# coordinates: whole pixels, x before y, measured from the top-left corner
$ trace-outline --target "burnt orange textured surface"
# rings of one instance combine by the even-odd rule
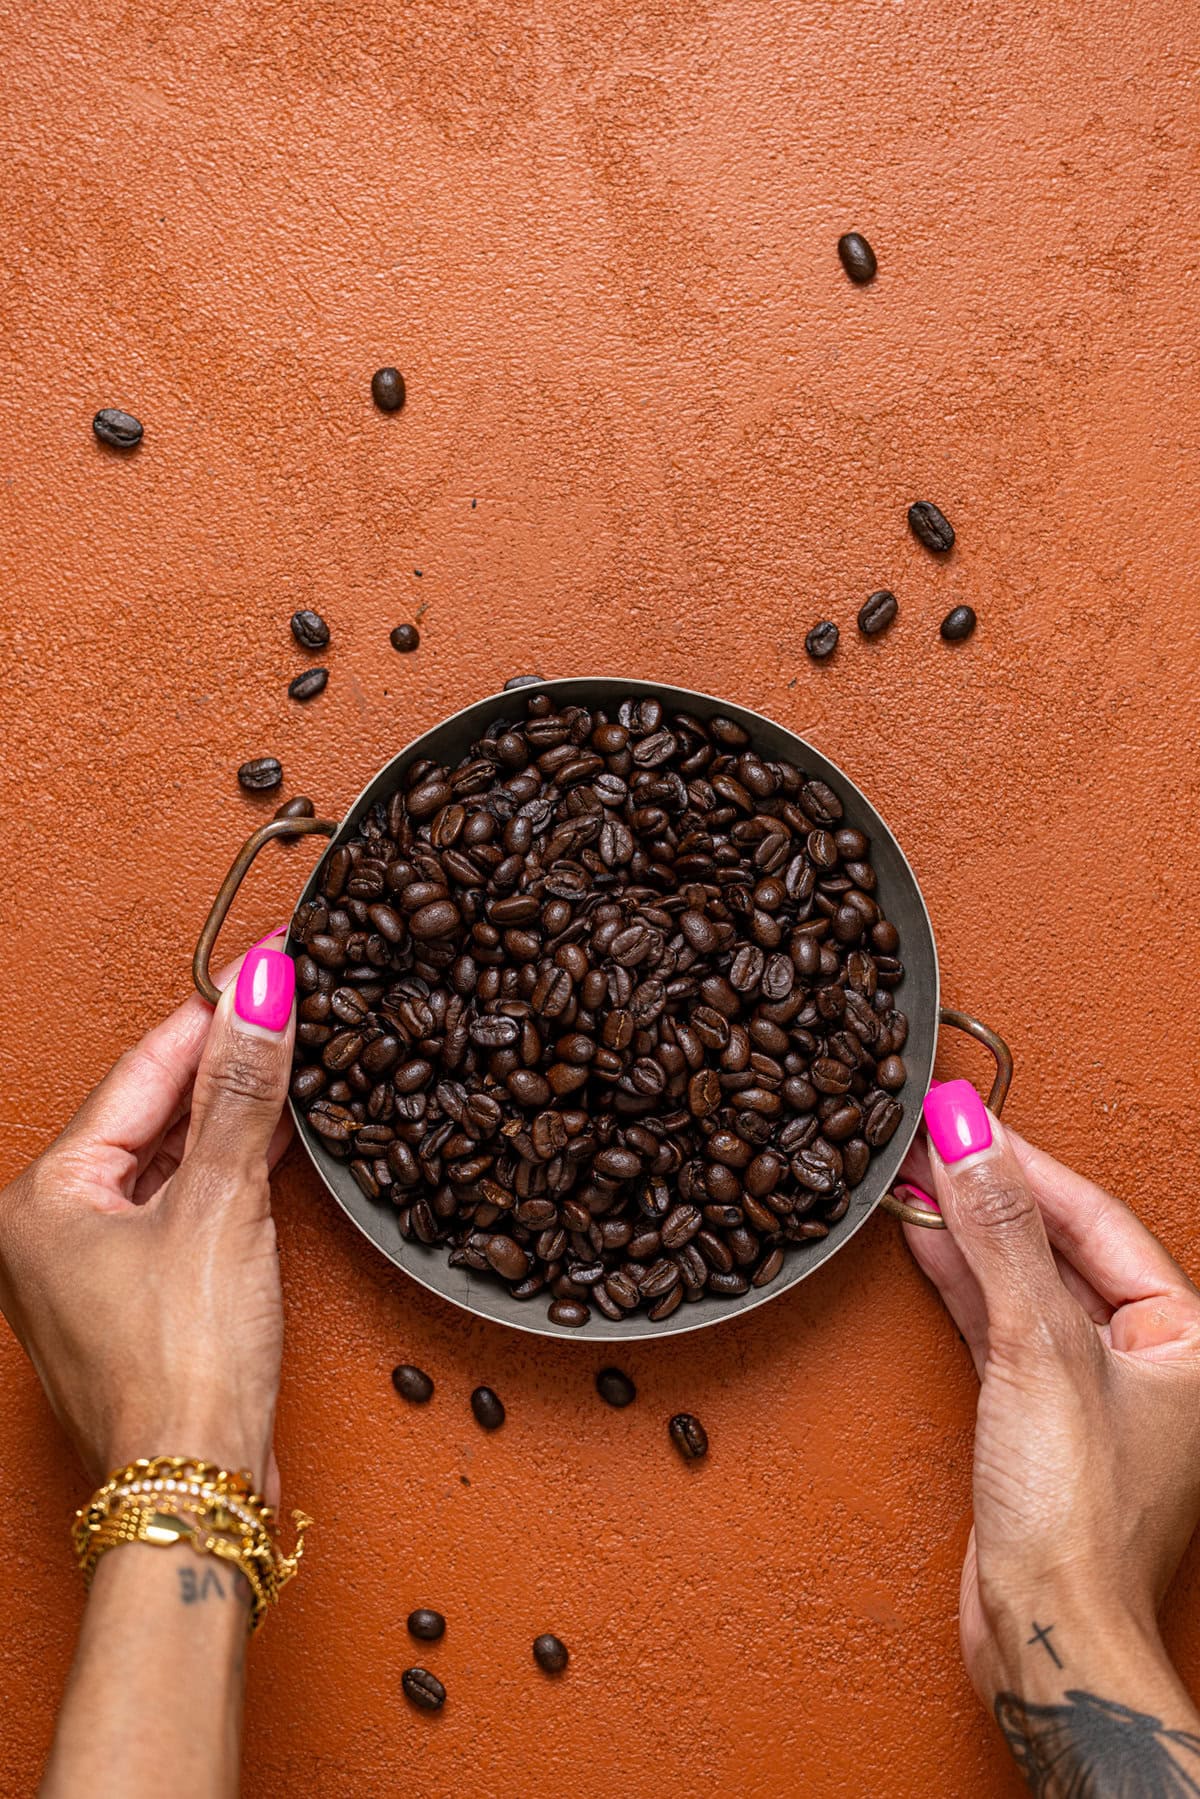
[[[278,753],[288,783],[335,814],[397,746],[513,673],[624,672],[722,691],[808,734],[872,794],[914,861],[935,919],[946,999],[993,1021],[1017,1051],[1014,1121],[1131,1199],[1196,1274],[1194,1150],[1197,832],[1198,205],[1188,100],[1198,42],[1187,6],[1163,0],[1147,30],[1116,0],[1081,7],[841,0],[342,0],[4,5],[7,168],[0,211],[5,443],[0,525],[4,601],[0,805],[6,831],[0,1153],[7,1173],[47,1140],[117,1051],[186,990],[194,934],[235,847],[275,803],[241,796],[232,772],[247,755]],[[279,1442],[287,1492],[320,1520],[302,1578],[252,1654],[247,1794],[666,1795],[1005,1795],[1019,1786],[959,1667],[953,1611],[967,1518],[974,1382],[964,1351],[882,1216],[813,1281],[739,1325],[627,1354],[640,1402],[615,1414],[591,1392],[597,1353],[470,1323],[378,1262],[294,1153],[276,1182],[289,1323]],[[7,1534],[0,1642],[0,1788],[32,1790],[80,1607],[63,1526],[81,1491],[29,1371],[8,1336],[0,1344],[0,1506],[23,1527]],[[317,605],[333,625],[328,692],[305,709],[286,700],[294,606]],[[266,857],[234,914],[241,943],[287,916],[311,849]],[[1169,1639],[1193,1685],[1200,1673],[1195,1550],[1169,1603]],[[938,562],[909,539],[904,508],[929,496],[958,526],[959,548]],[[88,429],[99,405],[128,407],[147,427],[134,456],[105,452]],[[668,1449],[665,1418],[683,1405],[705,1418],[713,1454],[690,1470]],[[444,1677],[451,1700],[434,1719],[404,1705],[399,1671],[420,1658]],[[860,600],[883,584],[900,595],[900,622],[872,645],[852,629]],[[869,289],[847,283],[834,244],[851,227],[871,237],[881,270]],[[387,1377],[402,1356],[436,1376],[431,1408],[402,1409]],[[370,371],[394,360],[408,379],[407,410],[386,418],[369,403]],[[510,1422],[490,1438],[471,1423],[466,1394],[481,1379],[503,1394]],[[530,1639],[549,1628],[571,1645],[571,1670],[554,1684],[532,1666]],[[418,1657],[402,1624],[415,1603],[447,1613],[446,1640]],[[809,665],[802,633],[826,613],[844,628],[833,662]],[[960,599],[979,609],[977,637],[947,648],[936,623]],[[420,652],[397,658],[387,630],[422,609]],[[983,1073],[972,1052],[948,1044],[941,1071]]]

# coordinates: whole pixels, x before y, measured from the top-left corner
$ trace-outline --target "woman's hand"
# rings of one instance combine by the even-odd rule
[[[281,1292],[267,1175],[289,1139],[281,1114],[289,1077],[293,1032],[294,964],[277,950],[256,946],[227,987],[215,1014],[197,995],[123,1056],[53,1145],[0,1195],[0,1303],[95,1482],[139,1455],[185,1454],[250,1472],[271,1504],[278,1498],[272,1441],[282,1342]]]
[[[1121,1202],[1003,1129],[965,1081],[935,1087],[925,1105],[931,1149],[912,1152],[905,1173],[935,1194],[949,1230],[944,1233],[907,1227],[913,1255],[938,1289],[970,1349],[981,1382],[974,1460],[974,1523],[960,1589],[961,1640],[968,1671],[983,1700],[999,1712],[1026,1772],[1045,1771],[1031,1759],[1039,1730],[1094,1737],[1102,1728],[1080,1702],[1128,1711],[1146,1727],[1161,1721],[1195,1731],[1195,1717],[1167,1666],[1154,1622],[1158,1606],[1200,1516],[1200,1294],[1164,1248]],[[1053,1721],[1038,1718],[1033,1697],[1058,1700]],[[1048,1778],[1034,1790],[1050,1794],[1077,1790]],[[1085,1758],[1061,1765],[1060,1775],[1091,1767]]]

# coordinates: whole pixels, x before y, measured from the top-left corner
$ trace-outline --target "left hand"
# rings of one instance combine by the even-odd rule
[[[265,964],[285,990],[279,1029],[248,1021],[234,1011],[235,982],[230,978],[216,1013],[195,995],[119,1060],[55,1143],[0,1194],[0,1304],[94,1481],[139,1456],[187,1454],[250,1473],[269,1504],[279,1502],[272,1443],[282,1344],[282,1300],[267,1176],[289,1141],[290,1125],[280,1118],[289,1080],[294,1029],[291,963],[275,949],[278,961]]]

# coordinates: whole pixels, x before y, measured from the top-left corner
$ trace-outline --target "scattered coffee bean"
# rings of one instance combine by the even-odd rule
[[[504,684],[504,691],[514,690],[526,686],[542,684],[542,677],[534,675],[520,675],[509,678]]]
[[[306,796],[298,796],[280,805],[273,816],[275,820],[315,817],[315,808],[312,800]]]
[[[407,1401],[414,1404],[423,1404],[429,1401],[434,1391],[434,1382],[424,1371],[411,1364],[402,1364],[393,1369],[392,1376],[393,1386],[398,1394]]]
[[[813,660],[822,661],[832,655],[838,644],[840,634],[837,625],[830,621],[826,620],[818,623],[807,632],[805,639],[805,648],[808,654]]]
[[[140,421],[126,412],[115,409],[103,409],[95,414],[92,423],[93,432],[97,439],[112,447],[127,449],[136,448],[143,436],[143,427]]]
[[[535,1639],[533,1645],[534,1658],[543,1671],[553,1674],[560,1673],[566,1668],[569,1658],[569,1653],[566,1647],[558,1637],[546,1632]]]
[[[960,605],[953,608],[943,620],[940,626],[940,634],[945,641],[954,642],[965,640],[974,632],[977,622],[976,612],[968,605]]]
[[[697,1460],[707,1456],[708,1440],[704,1427],[693,1414],[681,1413],[673,1416],[669,1423],[669,1433],[674,1444],[685,1460]]]
[[[636,1388],[632,1379],[622,1371],[614,1367],[606,1367],[598,1372],[595,1378],[596,1388],[601,1398],[614,1408],[624,1408],[633,1402],[636,1397]]]
[[[877,259],[869,242],[860,233],[852,232],[842,236],[838,241],[838,253],[846,273],[856,284],[865,284],[873,279],[877,271]]]
[[[910,528],[919,541],[932,551],[939,552],[948,551],[956,541],[953,527],[934,503],[926,501],[917,501],[909,506],[907,515]]]
[[[295,612],[290,620],[293,637],[300,646],[309,650],[318,650],[327,646],[330,640],[330,633],[328,625],[321,615],[310,609],[303,609]]]
[[[386,412],[395,412],[404,406],[406,395],[405,381],[396,367],[386,366],[376,370],[372,377],[371,384],[372,398],[377,407]]]
[[[443,1684],[435,1675],[420,1667],[412,1667],[402,1674],[402,1688],[407,1698],[419,1709],[430,1711],[440,1710],[445,1703],[446,1690]]]
[[[393,648],[398,652],[405,653],[414,651],[418,648],[420,640],[419,632],[416,626],[410,623],[403,623],[394,627],[390,634],[390,641]]]
[[[420,1640],[431,1641],[439,1640],[445,1634],[446,1624],[444,1616],[434,1609],[420,1608],[409,1613],[407,1620],[407,1629],[412,1636]]]
[[[476,1420],[483,1429],[490,1431],[498,1430],[505,1422],[506,1413],[502,1402],[493,1390],[487,1387],[482,1386],[475,1389],[470,1396],[470,1404]]]
[[[888,590],[880,590],[870,595],[858,612],[857,622],[859,631],[866,636],[874,636],[886,630],[896,618],[898,611],[898,603],[894,594]]]
[[[299,701],[306,701],[319,695],[327,686],[329,670],[325,667],[313,667],[305,670],[293,678],[288,688],[289,697]]]
[[[327,854],[316,895],[297,909],[292,928],[301,1001],[292,1092],[324,1157],[344,1163],[361,1192],[392,1211],[403,1239],[439,1250],[473,1279],[499,1280],[516,1300],[540,1299],[560,1327],[645,1314],[656,1324],[707,1295],[736,1298],[781,1275],[781,1261],[826,1236],[905,1114],[892,1086],[908,1023],[892,998],[905,973],[864,833],[845,821],[841,796],[825,782],[759,751],[735,720],[675,714],[653,694],[599,708],[561,704],[535,685],[453,766],[413,762],[397,790],[370,808],[354,837]]]
[[[283,770],[279,761],[272,757],[259,757],[247,761],[238,768],[237,779],[243,789],[250,792],[270,791],[282,784]]]

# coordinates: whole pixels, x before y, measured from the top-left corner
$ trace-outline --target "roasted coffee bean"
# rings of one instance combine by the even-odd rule
[[[393,649],[401,653],[409,653],[419,648],[420,636],[417,626],[410,623],[402,623],[394,626],[390,633],[390,642]]]
[[[278,787],[283,781],[283,768],[276,758],[267,756],[252,759],[243,763],[237,770],[237,778],[240,785],[245,791],[252,792],[270,791]]]
[[[288,687],[289,697],[299,701],[306,701],[319,695],[326,687],[330,673],[326,667],[313,667],[303,671],[292,679]]]
[[[293,636],[301,647],[310,650],[318,650],[327,646],[330,640],[330,633],[328,625],[321,615],[310,609],[301,609],[292,614],[290,623]]]
[[[865,636],[879,635],[890,626],[898,614],[898,603],[895,595],[890,590],[880,590],[869,596],[860,609],[857,618],[858,629]]]
[[[409,1633],[415,1638],[426,1641],[437,1641],[445,1634],[446,1621],[443,1615],[435,1610],[427,1608],[419,1608],[409,1614],[406,1622]]]
[[[877,271],[877,259],[871,246],[864,236],[856,232],[850,232],[839,238],[837,247],[840,260],[847,275],[855,284],[867,284],[873,279]]]
[[[807,633],[805,639],[805,648],[811,659],[821,662],[831,656],[837,647],[840,635],[838,626],[830,620],[823,620],[812,627]]]
[[[118,409],[102,409],[95,414],[92,423],[93,432],[97,439],[110,446],[122,449],[132,449],[139,444],[143,436],[143,427],[140,421],[131,415]]]
[[[394,366],[385,366],[376,370],[371,379],[371,392],[374,403],[381,410],[387,412],[399,411],[404,405],[406,396],[405,382],[399,371]]]
[[[313,801],[306,796],[298,796],[293,799],[282,804],[273,815],[274,820],[309,818],[315,816],[315,809]]]
[[[976,627],[977,619],[974,609],[965,604],[956,606],[945,616],[939,628],[941,637],[948,642],[962,641],[971,636]]]
[[[435,1675],[419,1667],[412,1667],[402,1674],[402,1687],[407,1698],[419,1709],[430,1711],[440,1710],[445,1703],[446,1693],[444,1685]]]
[[[687,1413],[678,1413],[669,1420],[669,1433],[672,1441],[684,1460],[696,1460],[704,1458],[708,1451],[708,1438],[703,1426],[694,1415]]]
[[[534,1658],[540,1668],[547,1673],[554,1674],[560,1673],[566,1668],[569,1658],[568,1649],[556,1635],[545,1633],[535,1639],[533,1645]]]
[[[908,507],[908,521],[911,531],[923,545],[935,552],[944,552],[949,550],[955,542],[955,533],[953,527],[936,505],[928,501],[916,501]]]
[[[301,1004],[292,1090],[312,1130],[372,1202],[396,1207],[400,1232],[525,1299],[544,1291],[554,1324],[577,1329],[595,1309],[612,1322],[640,1311],[656,1324],[705,1295],[744,1296],[772,1255],[824,1233],[894,1125],[890,1087],[908,1028],[890,995],[904,973],[864,834],[843,824],[841,797],[826,783],[756,751],[740,724],[677,716],[659,700],[628,700],[610,710],[562,706],[535,690],[454,766],[412,762],[398,791],[363,814],[356,833],[325,857],[317,896],[298,909],[293,929]]]
[[[422,1370],[411,1364],[400,1364],[392,1371],[392,1381],[396,1391],[403,1398],[413,1404],[424,1404],[433,1396],[434,1384],[431,1378]]]
[[[504,1425],[506,1415],[503,1403],[492,1389],[482,1386],[475,1389],[470,1396],[470,1403],[475,1419],[484,1430],[493,1431]]]
[[[595,1378],[596,1389],[602,1399],[612,1407],[623,1408],[631,1404],[636,1397],[636,1387],[631,1378],[622,1371],[614,1367],[606,1367],[598,1372]]]

